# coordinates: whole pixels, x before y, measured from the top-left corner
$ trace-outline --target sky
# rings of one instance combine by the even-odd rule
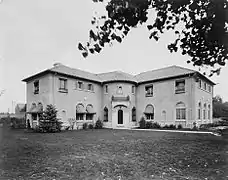
[[[149,39],[149,33],[145,25],[132,30],[122,43],[114,43],[112,47],[106,46],[100,54],[92,55],[85,59],[82,57],[81,53],[77,48],[78,42],[86,42],[88,39],[88,32],[92,26],[91,21],[92,17],[96,11],[102,12],[103,4],[95,4],[90,0],[9,0],[2,0],[0,3],[0,91],[5,89],[4,93],[0,98],[0,112],[14,112],[15,105],[18,103],[26,103],[26,84],[20,80],[46,69],[51,68],[54,63],[58,62],[71,67],[76,68],[95,73],[107,72],[109,71],[120,70],[134,75],[146,71],[173,65],[177,65],[195,70],[199,70],[186,62],[189,57],[183,56],[179,53],[170,53],[167,49],[167,44],[172,41],[173,36],[170,33],[164,34],[158,42]],[[219,95],[226,101],[228,101],[227,81],[228,73],[228,66],[223,67],[220,76],[214,75],[211,79],[217,84],[214,89],[214,95]]]

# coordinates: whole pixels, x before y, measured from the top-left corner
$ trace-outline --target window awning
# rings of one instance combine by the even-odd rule
[[[84,111],[84,106],[82,104],[78,104],[76,107],[76,113],[81,114],[86,113],[85,109]]]
[[[86,110],[87,113],[90,114],[95,114],[96,112],[94,110],[92,105],[87,105]]]
[[[42,113],[43,112],[42,108],[38,106],[39,107],[31,107],[29,111],[26,113],[32,113],[30,114],[35,113]]]
[[[144,112],[146,114],[153,114],[154,112],[154,107],[151,105],[147,105]]]

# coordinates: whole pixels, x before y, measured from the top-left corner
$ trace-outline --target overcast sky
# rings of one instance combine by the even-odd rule
[[[167,49],[167,43],[172,41],[170,34],[165,35],[157,42],[148,39],[149,33],[144,26],[132,30],[128,37],[120,44],[116,43],[111,47],[107,46],[100,54],[90,56],[84,60],[77,48],[78,42],[86,42],[88,39],[88,32],[91,26],[91,18],[97,8],[91,0],[3,0],[0,4],[0,90],[5,89],[5,93],[0,98],[0,112],[12,111],[16,103],[26,103],[26,84],[20,80],[45,69],[52,67],[53,63],[58,62],[76,68],[96,73],[117,70],[121,70],[133,74],[164,67],[171,65],[177,65],[197,70],[199,70],[186,63],[188,57],[180,55],[179,53],[170,53]],[[228,102],[227,80],[228,74],[228,68],[226,65],[219,76],[215,76],[211,79],[216,82],[215,93],[221,95]]]

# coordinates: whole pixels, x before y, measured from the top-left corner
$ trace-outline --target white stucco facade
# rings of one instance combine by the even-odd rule
[[[199,124],[212,122],[212,107],[213,87],[214,83],[201,74],[195,71],[176,66],[169,67],[153,71],[149,71],[135,76],[122,72],[118,71],[100,74],[94,74],[76,69],[69,68],[60,64],[58,64],[51,68],[22,80],[26,82],[27,114],[27,120],[33,128],[39,123],[39,115],[48,104],[54,104],[58,111],[58,116],[66,127],[70,124],[70,120],[76,121],[74,128],[81,128],[83,123],[94,124],[98,119],[102,120],[105,128],[132,128],[137,127],[140,120],[143,116],[148,121],[158,122],[161,126],[172,124],[176,125],[180,124],[185,127],[192,127],[193,123]]]

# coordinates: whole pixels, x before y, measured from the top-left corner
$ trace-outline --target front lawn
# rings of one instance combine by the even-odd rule
[[[60,133],[47,134],[35,133],[27,133],[22,130],[9,130],[0,128],[0,179],[83,179],[179,179],[228,179],[228,141],[227,137],[218,137],[210,135],[180,133],[154,132],[122,130],[109,130],[105,129],[97,130],[92,130],[68,131]]]

